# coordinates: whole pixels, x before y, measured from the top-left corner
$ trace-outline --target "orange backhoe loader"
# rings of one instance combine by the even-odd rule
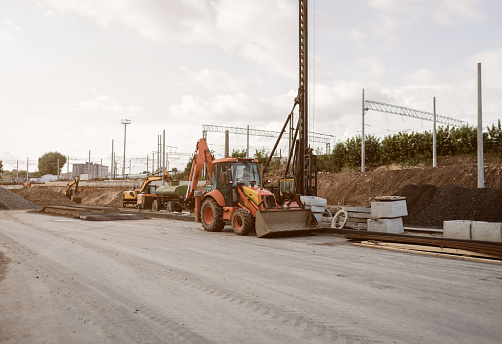
[[[258,237],[269,237],[287,233],[309,233],[321,228],[311,210],[302,208],[290,209],[281,208],[277,203],[274,194],[262,188],[258,167],[258,161],[250,158],[232,158],[214,159],[209,150],[206,140],[203,138],[198,141],[190,175],[189,185],[185,199],[188,201],[193,199],[196,218],[203,226],[205,230],[213,232],[222,231],[226,223],[231,224],[236,235],[246,235],[255,229]],[[204,191],[195,191],[205,165],[207,171],[208,181]]]

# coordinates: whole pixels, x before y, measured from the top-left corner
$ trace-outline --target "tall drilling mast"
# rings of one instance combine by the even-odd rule
[[[317,196],[317,156],[312,153],[312,149],[308,145],[308,43],[308,0],[299,0],[299,84],[298,93],[293,108],[290,113],[265,166],[266,171],[285,130],[287,124],[292,122],[294,108],[299,105],[299,116],[293,143],[289,155],[286,171],[286,175],[288,175],[291,161],[294,157],[292,170],[294,178],[295,189],[295,193],[300,195]]]

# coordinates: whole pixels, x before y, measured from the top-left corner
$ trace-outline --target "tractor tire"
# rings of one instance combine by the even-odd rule
[[[171,212],[171,213],[175,211],[175,203],[172,201],[168,201],[166,205],[166,210],[167,212]]]
[[[152,205],[151,210],[154,211],[159,211],[159,202],[158,200],[154,200],[152,203]]]
[[[246,236],[253,229],[254,225],[253,217],[247,210],[243,209],[236,209],[231,219],[231,222],[233,230],[236,235]]]
[[[217,203],[214,199],[210,198],[203,201],[201,208],[201,221],[203,226],[206,231],[214,232],[218,232],[222,231],[224,227],[223,214],[223,208],[219,205]]]

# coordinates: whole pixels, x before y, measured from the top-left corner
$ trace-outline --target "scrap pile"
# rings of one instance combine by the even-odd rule
[[[346,237],[349,241],[353,241],[356,246],[370,247],[404,252],[415,253],[446,257],[489,262],[502,264],[502,243],[490,242],[483,242],[467,240],[459,240],[429,237],[421,237],[394,235],[385,235],[361,233],[362,234],[353,234]]]

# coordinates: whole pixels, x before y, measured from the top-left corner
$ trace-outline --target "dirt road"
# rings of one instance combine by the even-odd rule
[[[0,211],[0,303],[0,343],[410,343],[497,343],[502,336],[502,267],[497,265],[408,254],[351,246],[343,238],[325,235],[277,239],[262,239],[236,236],[228,230],[221,233],[207,233],[196,223],[161,219],[136,221],[90,222],[19,211]]]

